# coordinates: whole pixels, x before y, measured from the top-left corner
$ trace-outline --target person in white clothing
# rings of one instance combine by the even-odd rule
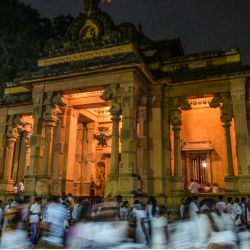
[[[216,203],[216,208],[219,213],[219,214],[223,214],[221,213],[226,210],[226,203],[224,202],[224,198],[221,194],[219,197],[218,195],[219,202]]]
[[[167,247],[167,238],[168,232],[167,225],[168,227],[167,214],[167,209],[165,208],[161,208],[159,214],[159,215],[152,219],[151,226],[152,231],[151,236],[151,248],[154,249],[166,249]]]
[[[189,206],[189,214],[190,218],[196,217],[199,212],[198,199],[198,197],[197,196],[193,196],[192,199],[192,200]]]
[[[30,218],[31,230],[31,241],[32,245],[35,245],[37,242],[38,227],[38,223],[40,218],[41,213],[41,209],[40,205],[42,200],[40,197],[38,197],[35,199],[35,203],[33,204],[32,205],[29,211]]]
[[[189,185],[188,190],[192,193],[198,193],[199,192],[200,184],[198,183],[193,179],[191,179],[191,183]]]

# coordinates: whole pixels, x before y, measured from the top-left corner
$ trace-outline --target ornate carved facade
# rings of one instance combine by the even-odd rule
[[[250,167],[249,133],[250,133],[249,80],[250,70],[241,65],[239,50],[233,49],[189,55],[184,55],[179,39],[154,42],[131,24],[114,25],[111,18],[98,8],[98,0],[85,0],[85,13],[77,18],[63,38],[49,41],[35,71],[25,74],[13,84],[6,85],[5,92],[0,101],[0,191],[2,196],[13,192],[13,184],[25,178],[26,193],[41,195],[52,193],[70,192],[76,195],[95,195],[111,197],[119,193],[129,198],[147,194],[156,196],[163,200],[182,194],[192,178],[196,178],[200,183],[217,183],[224,192],[249,193]]]

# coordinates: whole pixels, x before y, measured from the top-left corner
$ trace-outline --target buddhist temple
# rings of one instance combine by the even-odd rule
[[[153,41],[139,28],[130,23],[115,25],[110,16],[99,8],[99,0],[85,0],[85,10],[74,21],[62,39],[54,38],[48,41],[35,69],[23,73],[21,77],[12,82],[6,83],[3,96],[0,100],[0,197],[13,193],[13,184],[25,179],[25,193],[44,196],[51,194],[71,193],[76,196],[88,196],[113,197],[119,194],[131,199],[137,196],[153,195],[162,201],[170,200],[183,195],[191,180],[195,179],[201,184],[218,185],[223,193],[238,194],[250,194],[250,150],[249,146],[250,126],[250,68],[241,64],[240,51],[236,48],[185,55],[180,39]]]

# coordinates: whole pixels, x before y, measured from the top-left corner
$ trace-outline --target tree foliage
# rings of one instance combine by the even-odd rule
[[[0,82],[2,89],[5,82],[11,81],[18,76],[21,72],[32,70],[35,66],[40,53],[41,53],[46,41],[52,37],[59,37],[63,36],[67,28],[73,19],[70,15],[66,16],[61,15],[51,20],[46,18],[41,18],[37,10],[34,9],[29,6],[25,5],[18,0],[1,0],[0,3]],[[0,92],[1,94],[1,87]]]

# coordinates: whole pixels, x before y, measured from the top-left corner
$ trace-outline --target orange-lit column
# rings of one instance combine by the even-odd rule
[[[26,147],[25,162],[25,175],[27,171],[27,169],[30,165],[30,156],[31,152],[30,141],[31,134],[29,133],[30,134],[26,134],[25,143],[26,143]]]
[[[53,133],[54,129],[56,125],[57,119],[58,118],[54,116],[44,117],[45,123],[45,141],[44,152],[44,156],[42,170],[42,175],[45,176],[50,176],[51,174],[51,169],[52,155],[52,151]]]
[[[8,145],[6,155],[5,168],[4,175],[4,179],[9,181],[9,180],[13,179],[11,177],[13,161],[14,150],[15,148],[15,144],[19,136],[17,129],[18,128],[14,128],[11,132],[7,134],[8,141]]]

